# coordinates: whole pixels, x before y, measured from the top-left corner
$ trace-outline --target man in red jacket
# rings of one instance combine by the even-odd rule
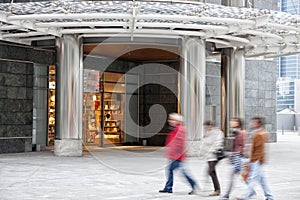
[[[166,156],[169,160],[170,158],[170,163],[168,167],[168,179],[163,190],[159,190],[159,192],[166,193],[171,193],[174,191],[172,190],[173,184],[173,171],[178,168],[180,168],[182,173],[192,187],[192,191],[187,194],[194,194],[198,188],[198,187],[196,183],[186,172],[182,166],[185,158],[185,154],[186,148],[185,150],[186,131],[182,121],[182,117],[176,113],[171,113],[173,114],[169,114],[168,122],[170,131],[166,139],[165,145],[166,145],[167,152],[166,150]]]

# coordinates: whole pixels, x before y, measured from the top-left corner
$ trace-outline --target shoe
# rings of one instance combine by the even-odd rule
[[[210,192],[209,196],[219,196],[220,195],[220,191],[215,191],[211,193]]]
[[[159,190],[160,193],[172,193],[172,190],[168,190],[164,189],[163,190]]]
[[[196,186],[194,187],[193,188],[188,194],[190,195],[194,195],[197,194],[200,190],[200,188],[198,186]]]
[[[192,195],[196,194],[196,192],[193,188],[188,194],[188,195]]]
[[[219,200],[228,200],[229,199],[229,195],[227,194],[220,196]]]
[[[256,196],[256,192],[254,190],[253,193],[250,194],[250,197]]]

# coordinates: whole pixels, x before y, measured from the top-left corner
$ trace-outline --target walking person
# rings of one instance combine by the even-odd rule
[[[268,135],[268,134],[264,128],[264,118],[257,116],[258,117],[253,117],[251,120],[251,126],[253,129],[253,139],[250,158],[250,164],[249,162],[250,169],[247,181],[247,190],[243,196],[242,198],[237,198],[237,200],[246,200],[250,198],[256,194],[254,187],[255,183],[258,182],[262,187],[266,200],[274,200],[273,196],[271,193],[263,173],[263,165],[265,162],[265,142],[267,141]]]
[[[214,188],[213,192],[208,195],[211,196],[219,196],[221,192],[221,190],[219,182],[216,171],[216,166],[218,162],[217,155],[218,150],[223,149],[224,145],[224,135],[222,131],[218,128],[215,126],[215,122],[210,120],[205,122],[204,123],[205,133],[202,142],[201,151],[200,153],[205,155],[208,163],[208,173],[212,180]]]
[[[173,114],[169,114],[168,120],[169,126],[169,133],[166,139],[166,157],[170,160],[169,163],[167,173],[168,173],[167,177],[167,181],[163,190],[159,190],[159,192],[164,193],[172,193],[173,191],[173,174],[175,169],[179,168],[179,169],[190,185],[192,189],[188,194],[195,194],[199,188],[197,184],[194,179],[190,177],[184,169],[183,166],[183,162],[185,158],[185,154],[186,130],[184,124],[183,126],[182,118],[179,114],[175,113],[171,113]]]
[[[234,117],[230,122],[230,126],[232,134],[234,138],[232,142],[231,153],[230,159],[232,167],[232,171],[230,175],[230,180],[229,185],[225,194],[220,197],[221,200],[225,200],[229,199],[229,196],[231,192],[234,181],[235,175],[240,173],[242,168],[242,159],[244,151],[245,145],[246,132],[243,127],[243,123],[241,119],[237,117]]]

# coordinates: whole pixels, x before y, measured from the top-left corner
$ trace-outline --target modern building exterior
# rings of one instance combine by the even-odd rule
[[[40,146],[54,145],[55,155],[82,156],[82,144],[99,146],[116,145],[162,145],[167,132],[166,118],[168,113],[179,112],[183,114],[188,130],[190,154],[197,154],[203,131],[202,121],[209,119],[215,120],[227,136],[230,117],[240,116],[247,122],[252,116],[259,115],[266,117],[266,128],[274,136],[276,132],[276,79],[277,71],[276,60],[272,59],[287,53],[296,53],[299,40],[296,26],[290,23],[290,19],[299,18],[298,15],[259,9],[259,1],[246,1],[241,3],[230,1],[216,2],[180,1],[176,2],[162,1],[44,1],[17,3],[0,3],[1,14],[0,73],[1,94],[0,99],[0,153],[29,151]],[[268,9],[276,9],[276,2],[270,1]],[[268,58],[262,61],[255,60]]]
[[[277,110],[278,112],[287,108],[300,112],[300,108],[298,104],[299,104],[297,100],[297,96],[299,96],[300,90],[296,89],[300,87],[297,85],[297,81],[300,80],[300,54],[295,54],[297,55],[292,55],[280,57],[278,62],[279,66],[277,86]],[[299,14],[300,10],[300,2],[296,0],[279,0],[279,11],[286,12],[295,14]]]

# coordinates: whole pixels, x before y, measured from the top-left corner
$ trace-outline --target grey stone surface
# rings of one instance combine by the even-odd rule
[[[212,106],[216,106],[216,111],[217,117],[216,121],[217,125],[220,125],[221,119],[221,73],[220,69],[221,69],[220,63],[215,63],[207,62],[206,65],[206,101],[205,116],[205,120],[207,120],[211,119],[211,112]]]
[[[11,153],[22,152],[31,151],[32,148],[31,147],[30,149],[28,144],[31,144],[31,138],[12,138],[4,139],[6,138],[1,138],[0,141],[0,154],[5,153]]]
[[[47,51],[39,49],[35,49],[32,47],[1,43],[0,46],[0,112],[1,136],[6,139],[1,140],[0,153],[13,152],[31,151],[31,141],[33,117],[33,63],[38,63],[48,65],[56,63],[56,54],[51,51]],[[24,137],[29,137],[29,139],[24,139]],[[20,138],[13,138],[18,137]]]
[[[258,115],[266,118],[266,126],[268,126],[269,132],[273,134],[275,133],[277,128],[276,113],[276,91],[277,69],[277,65],[275,60],[273,61],[246,61],[246,65],[245,72],[246,76],[245,85],[245,116],[246,128],[250,129],[249,128],[249,122],[252,117]]]
[[[82,140],[68,139],[64,139],[60,140],[55,140],[54,149],[54,155],[59,156],[82,156]]]
[[[184,179],[178,171],[175,174],[173,193],[169,194],[158,193],[158,190],[162,189],[166,180],[165,173],[165,169],[168,162],[164,155],[165,152],[163,148],[144,147],[114,147],[97,149],[90,147],[89,151],[85,151],[83,157],[59,157],[53,156],[53,151],[47,151],[13,154],[4,154],[0,155],[0,173],[1,177],[0,188],[1,200],[51,200],[55,199],[72,200],[80,200],[84,199],[95,200],[130,200],[134,199],[141,200],[164,200],[168,199],[181,200],[210,200],[217,199],[217,197],[207,197],[213,188],[210,178],[206,176],[207,163],[204,159],[197,157],[188,157],[185,163],[185,167],[199,184],[201,189],[198,195],[188,195],[190,188]],[[300,136],[291,133],[284,135],[277,134],[278,142],[267,144],[267,161],[264,167],[264,172],[271,191],[275,200],[288,200],[297,199],[300,195],[300,180],[298,174],[300,174],[300,163],[298,159],[298,154],[300,150]],[[228,186],[230,169],[229,160],[224,159],[217,166],[217,170],[222,191],[225,191]],[[235,182],[230,199],[234,199],[242,195],[246,187],[240,176],[236,176]],[[266,199],[260,186],[256,185],[255,188],[257,195],[252,199],[261,200]]]

